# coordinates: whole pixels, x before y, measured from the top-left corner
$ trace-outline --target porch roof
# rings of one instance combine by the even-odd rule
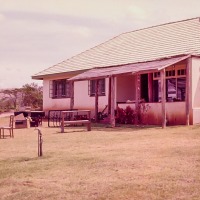
[[[67,80],[75,81],[79,81],[91,79],[104,78],[121,74],[129,74],[140,73],[144,71],[160,70],[175,64],[186,59],[192,55],[181,55],[183,56],[178,56],[176,57],[159,60],[147,62],[136,63],[132,64],[122,65],[114,67],[92,68],[94,69],[92,69],[87,71],[71,78]]]

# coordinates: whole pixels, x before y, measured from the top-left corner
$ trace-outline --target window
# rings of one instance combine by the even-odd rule
[[[154,72],[154,78],[159,78],[160,76],[160,72]]]
[[[105,79],[100,79],[96,80],[90,80],[88,83],[88,94],[91,96],[95,96],[96,84],[97,80],[99,83],[99,87],[98,91],[99,91],[98,95],[102,96],[105,95]]]
[[[186,80],[186,70],[184,65],[176,67],[176,66],[171,67],[168,69],[166,69],[166,92],[166,100],[167,102],[178,101],[185,101]],[[153,87],[153,101],[156,102],[160,102],[161,100],[161,86],[160,77],[158,76],[158,72],[155,72],[154,74]]]
[[[161,84],[160,80],[154,80],[153,83],[153,102],[160,102],[161,100]]]
[[[70,96],[70,83],[65,79],[61,79],[57,80],[54,80],[50,81],[50,98],[69,98]]]
[[[174,78],[170,78],[172,79],[167,79],[166,82],[166,99],[168,102],[172,102],[175,98],[176,100],[177,95],[176,84],[176,79]]]
[[[145,101],[145,102],[149,102],[148,87],[148,74],[141,74],[140,77],[140,85],[141,89],[140,94],[141,99]]]
[[[186,75],[186,69],[179,69],[178,71],[177,69],[178,75],[178,76],[185,75]]]
[[[186,88],[186,78],[178,78],[177,81],[177,99],[180,100],[186,101],[185,100],[185,96],[186,90],[185,92]]]
[[[166,77],[174,77],[175,75],[175,70],[170,70],[166,71]]]

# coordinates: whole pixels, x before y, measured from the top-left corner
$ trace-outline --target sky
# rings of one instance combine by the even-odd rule
[[[31,76],[43,70],[112,38],[122,33],[165,23],[187,19],[195,17],[200,17],[200,0],[0,0],[0,89],[9,88],[18,88],[28,83],[34,82],[41,86],[43,81],[32,80]]]

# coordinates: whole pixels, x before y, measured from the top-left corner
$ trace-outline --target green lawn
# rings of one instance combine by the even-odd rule
[[[165,199],[174,199],[196,200],[200,198],[200,126],[190,126],[168,127],[164,130],[159,127],[128,127],[106,128],[101,126],[93,127],[91,132],[87,132],[85,127],[73,127],[65,129],[65,133],[60,133],[60,128],[48,128],[47,123],[43,123],[41,129],[43,136],[43,157],[37,157],[37,131],[32,128],[14,130],[15,138],[0,139],[0,199],[3,200],[33,200],[37,199],[46,200],[64,199],[69,200],[115,200],[134,199],[138,200]],[[6,119],[0,119],[0,123]]]

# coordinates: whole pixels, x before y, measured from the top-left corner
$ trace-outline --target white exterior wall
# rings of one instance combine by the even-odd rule
[[[88,81],[79,81],[74,83],[74,108],[79,109],[87,109],[91,110],[92,114],[92,118],[94,114],[95,104],[95,97],[88,94]],[[99,107],[99,111],[102,111],[108,103],[109,81],[107,77],[105,84],[105,96],[99,96],[98,103]]]
[[[191,89],[192,91],[192,104],[193,120],[193,124],[195,124],[200,123],[200,58],[194,57],[192,59],[192,77]]]
[[[54,99],[50,98],[49,95],[50,80],[44,80],[43,83],[43,109],[46,113],[49,110],[56,110],[69,109],[70,107],[70,98]]]
[[[192,58],[192,83],[191,87],[192,91],[192,108],[195,108],[199,107],[200,109],[200,58]]]
[[[88,93],[88,81],[79,81],[74,83],[74,108],[77,109],[88,109],[92,112],[91,116],[92,118],[94,114],[95,104],[95,98],[94,96],[90,97]],[[47,79],[43,81],[43,109],[46,113],[47,115],[47,111],[52,110],[57,110],[70,109],[70,98],[54,99],[50,98],[49,95],[50,79]],[[109,81],[110,80],[106,79],[105,88],[105,96],[99,96],[99,111],[102,111],[108,103],[108,99]]]

